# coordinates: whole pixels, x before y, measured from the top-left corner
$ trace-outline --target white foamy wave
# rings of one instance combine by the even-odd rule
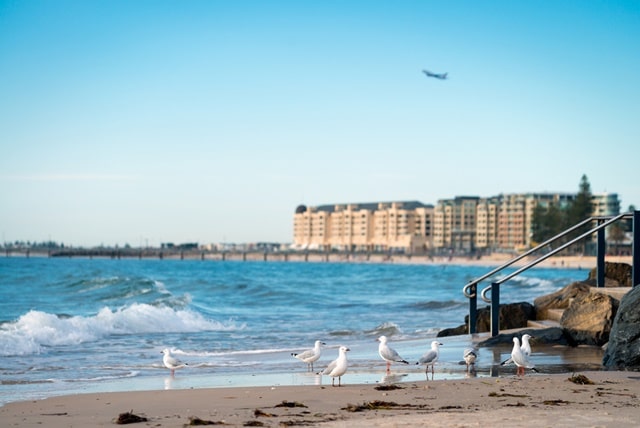
[[[554,286],[553,281],[537,277],[517,276],[511,279],[514,284],[532,287],[549,288]]]
[[[207,319],[197,313],[187,310],[177,310],[167,307],[160,307],[138,303],[115,310],[105,307],[94,316],[83,316],[61,317],[54,314],[33,310],[20,317],[17,321],[0,325],[0,356],[33,354],[41,352],[44,347],[74,345],[86,342],[92,342],[112,334],[123,335],[146,333],[171,333],[213,331],[233,331],[243,329],[244,325],[237,326],[233,322],[223,323]]]

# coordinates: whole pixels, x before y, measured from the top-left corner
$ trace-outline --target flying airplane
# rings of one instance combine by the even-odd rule
[[[438,78],[436,79],[446,80],[447,78],[448,73],[443,73],[441,74],[437,73],[433,73],[427,70],[422,70],[425,75],[429,77]]]

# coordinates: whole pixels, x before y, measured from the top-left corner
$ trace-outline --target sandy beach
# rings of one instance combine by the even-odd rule
[[[379,385],[353,385],[348,383],[348,374],[344,376],[342,388],[328,385],[313,386],[251,387],[84,394],[56,397],[43,400],[11,403],[0,408],[0,419],[6,427],[44,426],[49,427],[82,427],[115,425],[121,414],[129,412],[146,419],[133,426],[178,427],[200,424],[215,424],[225,426],[275,426],[372,427],[446,426],[465,427],[483,426],[540,427],[568,427],[583,426],[598,427],[635,426],[640,412],[640,373],[615,371],[588,371],[574,374],[528,374],[522,378],[511,375],[493,378],[471,378],[456,380],[438,380]]]

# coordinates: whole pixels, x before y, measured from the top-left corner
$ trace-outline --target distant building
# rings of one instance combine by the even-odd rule
[[[296,248],[303,249],[329,251],[333,250],[346,251],[418,251],[423,252],[431,241],[433,206],[414,201],[386,202],[325,205],[314,207],[298,206],[294,215],[294,232],[293,243]]]
[[[328,251],[336,250],[340,251],[401,252],[413,254],[477,254],[481,253],[523,251],[532,247],[533,216],[536,206],[547,207],[552,204],[562,209],[572,203],[576,195],[565,193],[526,193],[522,194],[502,194],[486,198],[475,196],[458,196],[452,199],[442,199],[434,206],[415,201],[379,202],[367,203],[324,205],[314,207],[298,206],[294,214],[293,237],[294,247],[298,249]],[[593,216],[616,215],[620,212],[618,196],[613,193],[593,194]]]
[[[617,193],[601,193],[597,194],[592,194],[593,216],[607,216],[616,215],[620,214],[620,202]]]

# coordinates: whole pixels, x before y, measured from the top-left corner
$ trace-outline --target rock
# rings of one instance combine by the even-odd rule
[[[446,337],[451,336],[464,335],[468,333],[468,315],[467,317],[467,324],[464,324],[457,327],[443,329],[437,333],[437,337]]]
[[[605,262],[605,287],[632,287],[632,266],[625,263],[619,263]],[[597,286],[597,277],[596,268],[594,268],[590,271],[587,281],[590,285]]]
[[[500,305],[499,318],[499,329],[504,330],[527,327],[529,320],[535,320],[535,308],[529,302],[520,302],[518,303],[513,303]],[[490,305],[478,310],[477,322],[476,325],[478,333],[491,331],[491,314]],[[468,315],[465,318],[465,324],[468,325]]]
[[[499,330],[504,330],[527,327],[529,320],[535,320],[535,308],[529,302],[515,303],[500,305],[499,326]],[[477,333],[489,332],[491,329],[491,313],[490,306],[478,309],[476,328]],[[465,315],[465,324],[454,328],[444,329],[437,333],[437,337],[441,337],[468,334],[469,315]]]
[[[602,346],[608,341],[614,318],[618,309],[618,301],[610,296],[602,293],[593,292],[593,293],[580,294],[574,298],[569,306],[564,312],[560,322],[566,334],[571,342],[578,345],[589,345]]]
[[[640,286],[635,286],[621,300],[610,334],[610,340],[603,357],[603,365],[607,368],[640,370],[640,324]]]
[[[483,347],[493,346],[503,344],[512,345],[512,341],[514,336],[520,337],[526,333],[532,336],[531,342],[532,348],[537,344],[569,345],[569,342],[564,334],[563,329],[558,327],[549,327],[551,328],[539,329],[527,329],[519,331],[516,333],[501,333],[494,337],[491,337],[479,343],[478,346]]]
[[[539,297],[534,300],[534,304],[536,312],[536,319],[549,319],[548,312],[549,309],[567,309],[570,305],[572,300],[580,295],[589,294],[591,288],[586,282],[575,282],[558,291],[550,294]]]

